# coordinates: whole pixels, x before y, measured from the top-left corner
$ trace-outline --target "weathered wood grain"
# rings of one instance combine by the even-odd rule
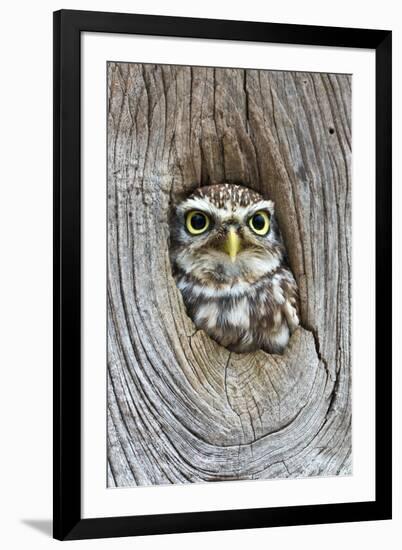
[[[351,76],[340,75],[108,63],[108,483],[110,487],[187,482],[348,474],[351,470],[351,161]],[[283,357],[261,352],[237,355],[221,347],[196,328],[186,314],[182,299],[173,279],[169,259],[169,214],[175,201],[198,185],[223,182],[242,182],[274,200],[293,271],[300,289],[302,327],[295,332]]]

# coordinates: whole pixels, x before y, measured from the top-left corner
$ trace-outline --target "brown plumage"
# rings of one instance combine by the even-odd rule
[[[282,353],[288,342],[290,335],[299,324],[297,307],[298,293],[296,282],[286,260],[286,253],[275,216],[273,202],[265,199],[258,193],[243,186],[231,184],[218,184],[199,188],[176,207],[171,228],[171,256],[176,284],[181,291],[189,315],[197,327],[203,330],[220,344],[235,352],[246,352],[262,349],[271,353]]]

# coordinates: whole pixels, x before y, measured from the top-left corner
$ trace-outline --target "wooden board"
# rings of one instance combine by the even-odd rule
[[[351,471],[351,76],[340,75],[108,63],[108,486],[123,486],[245,479],[345,475]],[[284,355],[229,353],[196,328],[186,314],[181,295],[172,276],[169,258],[169,215],[173,204],[196,186],[224,182],[246,184],[274,201],[291,266],[300,289],[302,327],[295,332]]]

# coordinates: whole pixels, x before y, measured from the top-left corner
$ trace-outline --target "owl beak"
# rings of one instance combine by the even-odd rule
[[[230,228],[227,235],[224,245],[224,249],[226,253],[230,256],[232,262],[234,262],[238,253],[241,248],[241,241],[239,236],[235,229]]]

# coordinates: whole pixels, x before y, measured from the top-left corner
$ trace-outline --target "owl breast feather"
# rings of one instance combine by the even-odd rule
[[[285,267],[275,273],[263,278],[255,284],[251,285],[230,286],[219,288],[201,285],[184,274],[177,278],[177,284],[182,293],[187,312],[197,327],[203,330],[212,338],[222,345],[235,352],[248,352],[262,349],[270,353],[282,353],[287,344],[291,334],[298,324],[298,319],[296,305],[296,286],[292,275]],[[294,293],[288,293],[293,287]]]

